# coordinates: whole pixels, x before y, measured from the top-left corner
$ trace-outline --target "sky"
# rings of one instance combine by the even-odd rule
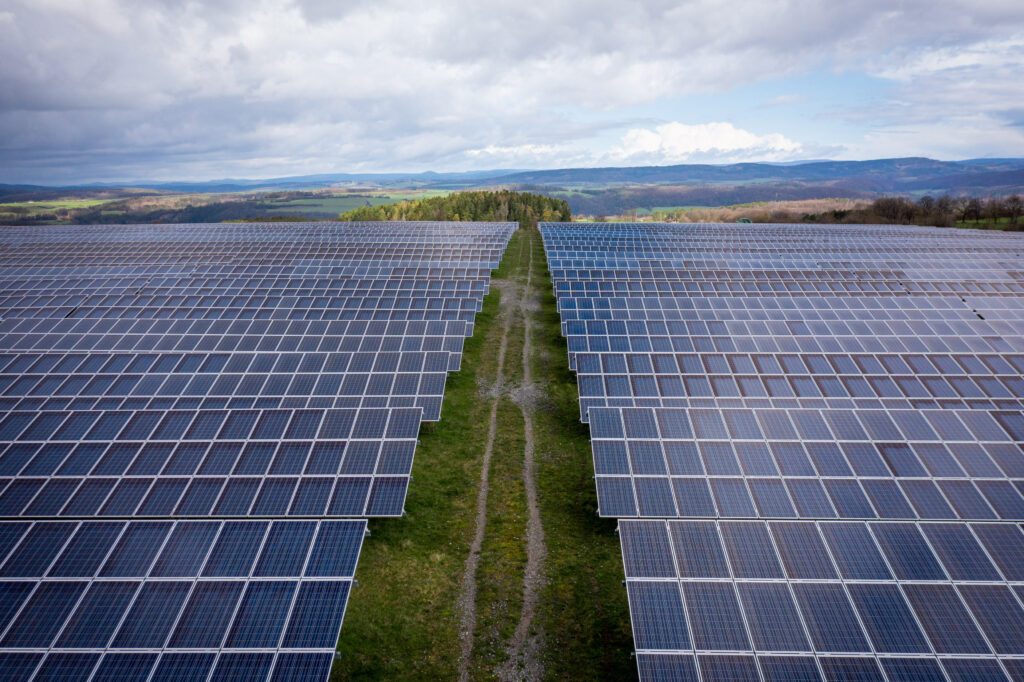
[[[520,0],[0,0],[0,182],[54,184],[101,181],[260,178],[334,172],[517,169],[925,156],[941,159],[1024,156],[1024,3],[1020,0],[782,0],[774,2],[743,0],[548,0],[536,3]]]

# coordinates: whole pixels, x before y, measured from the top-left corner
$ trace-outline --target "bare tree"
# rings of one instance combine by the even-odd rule
[[[1011,224],[1016,225],[1021,216],[1024,211],[1024,202],[1019,195],[1015,194],[1007,198],[1004,203],[1005,212],[1008,217]]]
[[[993,196],[988,198],[983,208],[984,217],[991,221],[993,224],[997,224],[1004,215],[1004,203],[1002,198]]]
[[[915,205],[907,199],[902,197],[881,197],[873,202],[873,210],[879,218],[888,223],[897,224],[904,224],[912,222],[916,211]]]
[[[981,200],[975,197],[972,197],[965,202],[961,211],[962,220],[967,221],[969,220],[976,221],[980,220],[983,208]]]
[[[949,227],[953,225],[956,212],[956,206],[954,200],[948,195],[942,195],[935,202],[934,216],[933,225]]]

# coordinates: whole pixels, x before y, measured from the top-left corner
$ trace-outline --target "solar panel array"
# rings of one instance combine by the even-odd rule
[[[541,224],[571,366],[577,371],[582,419],[590,424],[600,515],[618,518],[639,674],[644,680],[1024,680],[1024,319],[1024,240],[1018,235],[929,228],[873,226],[578,224]]]
[[[327,679],[369,517],[402,515],[421,420],[439,420],[446,375],[460,366],[462,348],[515,225],[506,223],[312,223],[308,224],[4,228],[0,234],[0,679],[195,680],[261,679],[290,680]]]

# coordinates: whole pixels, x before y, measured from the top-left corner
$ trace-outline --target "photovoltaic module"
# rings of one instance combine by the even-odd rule
[[[1024,363],[1024,237],[996,232],[895,226],[586,224],[541,224],[571,366],[577,371],[582,419],[590,425],[600,515],[618,518],[639,674],[643,680],[831,680],[1024,680]]]
[[[510,223],[292,223],[267,225],[184,225],[5,228],[0,232],[0,680],[57,679],[130,680],[327,680],[369,517],[402,515],[421,421],[440,419],[446,375],[460,366],[462,347],[514,228]]]

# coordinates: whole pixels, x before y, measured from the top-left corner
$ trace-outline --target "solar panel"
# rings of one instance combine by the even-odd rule
[[[132,412],[68,413],[65,423],[86,414],[99,430],[112,415],[128,435],[123,441],[111,435],[101,439],[75,433],[51,440],[18,440],[1,456],[0,469],[11,476],[0,480],[0,515],[7,517],[178,516],[400,516],[421,417],[421,409],[374,409],[282,410],[137,410]],[[133,428],[138,423],[154,432],[146,434]],[[162,425],[172,424],[174,431],[161,433]],[[40,412],[37,421],[54,413]],[[208,440],[219,431],[222,439]]]
[[[421,421],[439,419],[447,373],[459,369],[463,345],[512,231],[513,224],[326,224],[6,228],[0,236],[0,666],[3,679],[241,679],[305,680],[327,679],[366,529],[366,517],[402,515]]]
[[[1017,560],[1024,557],[1024,311],[1023,241],[1016,235],[914,227],[765,225],[541,224],[545,247],[580,395],[581,419],[590,425],[600,513],[619,521],[638,668],[642,679],[916,679],[1019,679],[1024,642],[1024,594]]]

